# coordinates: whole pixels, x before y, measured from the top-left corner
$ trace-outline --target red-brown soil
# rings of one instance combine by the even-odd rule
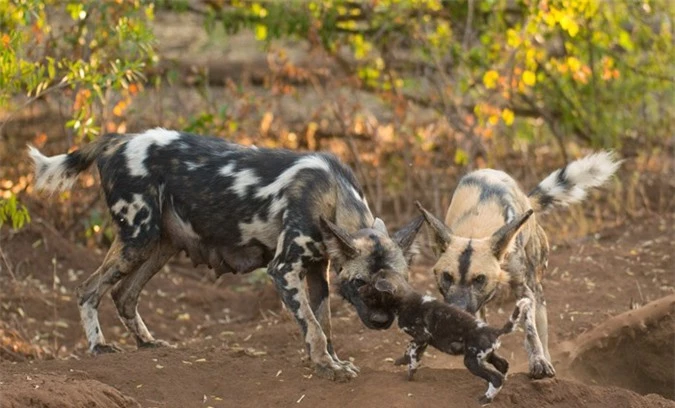
[[[0,262],[0,407],[153,407],[308,406],[465,407],[478,406],[477,398],[485,391],[485,384],[464,369],[460,359],[429,350],[413,383],[406,381],[403,369],[391,363],[404,350],[407,337],[396,329],[380,332],[367,330],[344,301],[333,297],[334,340],[339,356],[352,359],[362,370],[359,378],[347,383],[334,383],[314,376],[306,363],[297,325],[281,307],[271,284],[264,275],[225,276],[215,282],[208,269],[194,269],[179,258],[147,285],[139,309],[156,337],[176,343],[178,348],[136,351],[115,314],[109,297],[101,303],[102,326],[108,340],[123,346],[125,353],[95,357],[88,356],[75,302],[74,289],[101,262],[102,254],[72,244],[46,223],[38,219],[17,234],[2,229],[2,249],[12,267]],[[504,389],[491,406],[498,407],[675,407],[675,402],[662,396],[637,394],[649,388],[625,383],[636,391],[605,385],[612,384],[611,372],[593,377],[568,368],[577,338],[615,315],[631,310],[631,304],[644,304],[674,293],[675,215],[654,214],[585,238],[563,241],[551,233],[553,248],[549,275],[546,279],[551,347],[558,373],[557,379],[532,381],[525,374],[527,367],[521,332],[505,337],[502,354],[510,360],[512,369]],[[413,269],[411,281],[419,290],[436,293],[428,268],[429,259],[419,259]],[[660,343],[650,340],[650,353],[657,358],[673,358],[667,334]],[[503,323],[512,305],[492,306],[489,312],[490,322]],[[675,386],[674,360],[658,375]]]

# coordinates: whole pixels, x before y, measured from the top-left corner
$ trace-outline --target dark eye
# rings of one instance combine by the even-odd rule
[[[478,285],[482,285],[485,284],[486,280],[486,276],[484,275],[479,275],[474,278],[474,283]]]
[[[442,279],[445,284],[449,286],[451,286],[454,284],[454,280],[453,276],[446,272],[442,274]]]
[[[365,285],[366,283],[366,281],[360,278],[355,278],[357,279],[352,280],[352,284],[357,288],[359,288]]]

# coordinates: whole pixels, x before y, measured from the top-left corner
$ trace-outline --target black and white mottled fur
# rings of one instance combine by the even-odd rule
[[[154,347],[166,344],[150,334],[137,310],[138,298],[144,286],[174,254],[184,250],[195,264],[207,264],[218,273],[244,273],[266,266],[285,304],[300,326],[309,355],[319,374],[336,380],[355,377],[357,370],[351,363],[340,361],[334,351],[331,339],[328,274],[329,260],[338,274],[342,294],[355,306],[360,318],[371,329],[389,328],[394,319],[393,312],[364,306],[355,288],[369,282],[373,273],[386,266],[406,278],[414,237],[424,221],[420,217],[391,237],[382,221],[373,217],[363,193],[352,172],[332,155],[323,153],[300,153],[283,150],[249,148],[217,139],[158,128],[138,134],[108,134],[74,152],[47,157],[31,147],[29,152],[35,164],[36,188],[53,191],[71,187],[79,174],[96,162],[105,199],[118,233],[103,263],[78,289],[78,305],[91,352],[95,354],[118,351],[117,347],[106,343],[98,319],[98,307],[103,295],[110,289],[120,318],[135,338],[139,347]]]
[[[500,337],[513,331],[521,316],[531,306],[531,301],[526,298],[519,300],[508,322],[501,328],[491,327],[473,315],[461,309],[428,296],[423,296],[415,291],[407,282],[389,271],[381,271],[373,285],[362,289],[363,296],[368,304],[377,305],[385,305],[395,311],[398,317],[398,326],[412,338],[403,357],[399,358],[394,364],[401,365],[408,364],[408,379],[412,380],[414,374],[428,345],[451,355],[464,355],[464,364],[471,373],[488,381],[488,388],[485,395],[481,397],[481,402],[491,402],[502,388],[509,365],[505,359],[497,354],[500,343]],[[496,370],[487,365],[492,365]]]

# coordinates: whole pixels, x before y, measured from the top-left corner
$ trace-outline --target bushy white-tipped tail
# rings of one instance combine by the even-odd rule
[[[590,189],[600,186],[607,182],[618,169],[621,163],[613,152],[606,151],[593,154],[572,162],[563,168],[553,172],[535,187],[529,195],[532,205],[536,211],[544,211],[556,206],[566,206],[583,200]]]
[[[62,154],[50,157],[44,156],[39,150],[34,147],[29,145],[29,154],[33,161],[35,166],[35,185],[36,189],[50,191],[50,192],[61,191],[71,188],[76,180],[78,173],[73,171],[69,166],[68,161],[68,154]]]

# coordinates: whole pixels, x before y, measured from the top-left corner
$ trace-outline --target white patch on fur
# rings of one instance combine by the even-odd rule
[[[255,185],[260,183],[260,179],[255,173],[252,169],[244,169],[233,174],[234,179],[235,179],[233,184],[230,188],[241,198],[245,198],[246,192],[249,186]]]
[[[487,323],[480,319],[477,319],[476,322],[478,328],[482,328],[487,326]]]
[[[161,128],[155,128],[132,137],[127,144],[125,150],[125,154],[130,175],[141,177],[148,175],[148,171],[145,166],[144,162],[147,157],[149,147],[153,145],[166,146],[180,137],[180,133],[176,131],[168,130]]]
[[[313,243],[315,242],[311,237],[302,235],[297,237],[293,240],[294,243],[302,248],[303,248],[303,256],[311,256],[313,259],[313,252],[309,249],[308,245],[309,243]],[[323,259],[323,256],[319,255],[320,259]]]
[[[416,359],[415,354],[416,348],[412,347],[408,347],[407,353],[409,358],[409,369],[414,370],[418,368],[420,364],[420,360]]]
[[[234,173],[235,163],[230,163],[220,168],[219,173],[220,175],[228,177],[233,175]]]
[[[494,351],[494,345],[493,347],[480,351],[477,354],[479,361],[480,362],[484,361],[487,357],[488,355]]]
[[[493,400],[500,391],[502,387],[498,387],[498,388],[493,386],[492,383],[489,383],[489,385],[488,390],[487,390],[485,395],[489,400]]]
[[[111,210],[120,221],[124,221],[127,225],[136,227],[136,229],[132,235],[132,239],[136,237],[140,234],[140,226],[147,224],[151,219],[152,215],[150,210],[147,206],[141,194],[133,194],[131,202],[121,199],[111,206]],[[147,208],[148,214],[146,218],[140,221],[138,225],[134,225],[134,220],[136,216],[143,208]],[[126,213],[122,212],[124,208],[126,208]]]
[[[243,245],[248,244],[250,240],[255,238],[268,248],[273,248],[276,246],[278,234],[278,230],[274,226],[267,222],[262,221],[258,215],[255,215],[250,223],[239,223],[238,227],[241,233],[241,239],[240,244]]]
[[[328,164],[321,156],[315,155],[310,155],[301,158],[290,167],[285,170],[271,183],[259,189],[256,195],[259,198],[263,198],[278,192],[292,182],[300,171],[307,169],[319,169],[330,173],[330,168]]]
[[[77,177],[77,173],[69,177],[66,173],[66,164],[67,154],[62,154],[50,157],[44,156],[39,150],[32,146],[29,146],[29,154],[33,161],[35,166],[35,185],[37,189],[44,190],[52,192],[57,191],[62,191],[71,188]]]
[[[546,195],[553,197],[555,204],[565,206],[578,202],[584,199],[589,189],[603,185],[616,172],[622,162],[616,158],[614,153],[605,151],[592,154],[567,164],[564,177],[567,181],[567,185],[560,184],[558,178],[563,169],[556,170],[539,183],[538,188]]]
[[[83,322],[84,328],[88,343],[90,347],[91,352],[94,345],[106,343],[101,331],[96,308],[88,302],[86,302],[79,307],[79,310],[82,322]]]
[[[518,307],[520,311],[520,315],[518,316],[521,316],[528,311],[532,304],[532,303],[531,299],[530,299],[526,297],[519,299],[516,303],[516,307]]]
[[[428,295],[424,295],[422,298],[422,303],[426,303],[435,301],[436,299],[435,297]]]
[[[286,208],[287,200],[285,197],[280,197],[278,198],[274,198],[270,206],[270,212],[269,216],[270,218],[274,218],[280,211]]]
[[[188,171],[192,171],[197,169],[201,167],[203,165],[201,164],[191,162],[187,162],[185,163]]]
[[[366,206],[367,208],[368,204],[365,198],[360,195],[354,186],[350,186],[351,188],[352,193],[356,199],[358,201],[359,201],[363,202]]]

